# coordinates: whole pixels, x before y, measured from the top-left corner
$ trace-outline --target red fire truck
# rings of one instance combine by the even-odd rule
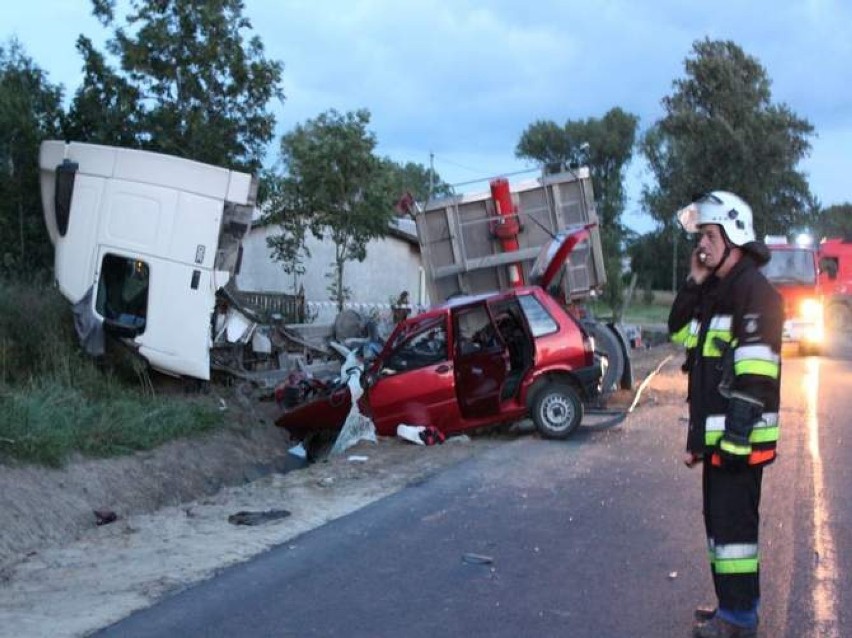
[[[824,319],[823,298],[818,265],[818,251],[812,244],[804,243],[789,244],[784,236],[768,236],[765,242],[771,253],[771,259],[763,268],[763,272],[781,294],[784,300],[785,316],[783,334],[784,342],[797,345],[800,354],[821,354],[824,338]]]

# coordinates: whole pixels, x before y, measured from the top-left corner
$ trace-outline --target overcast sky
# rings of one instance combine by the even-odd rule
[[[566,120],[600,116],[616,105],[639,116],[642,131],[663,115],[659,100],[672,92],[672,82],[684,75],[683,63],[694,41],[705,37],[733,40],[761,62],[772,80],[773,102],[782,102],[816,126],[812,154],[801,166],[808,173],[813,192],[826,205],[852,200],[849,187],[852,170],[852,34],[852,2],[840,0],[720,0],[690,4],[681,0],[539,0],[535,2],[508,0],[245,0],[246,14],[265,45],[267,57],[283,61],[284,104],[274,106],[280,134],[332,107],[340,111],[369,108],[380,153],[398,161],[415,161],[427,165],[433,152],[435,168],[447,182],[458,183],[521,170],[530,167],[513,156],[521,132],[536,119]],[[73,45],[79,33],[87,35],[102,48],[108,34],[92,16],[89,0],[30,0],[4,3],[0,13],[0,38],[18,37],[27,52],[69,96],[79,84],[82,62]],[[635,161],[629,171],[626,222],[642,233],[654,226],[639,210],[640,186],[651,179],[640,161]]]

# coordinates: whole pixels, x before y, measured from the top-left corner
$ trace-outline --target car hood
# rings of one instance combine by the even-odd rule
[[[548,243],[543,246],[530,271],[530,283],[541,287],[547,290],[556,275],[568,259],[571,253],[580,242],[589,239],[590,235],[589,231],[597,224],[595,223],[570,227],[558,232]]]

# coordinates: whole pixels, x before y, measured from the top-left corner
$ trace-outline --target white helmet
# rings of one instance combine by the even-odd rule
[[[739,246],[755,241],[755,235],[753,225],[753,216],[751,208],[744,200],[732,193],[724,191],[713,191],[699,197],[692,203],[678,212],[677,216],[683,228],[689,233],[695,233],[701,225],[716,224],[723,228],[727,237],[732,244]]]

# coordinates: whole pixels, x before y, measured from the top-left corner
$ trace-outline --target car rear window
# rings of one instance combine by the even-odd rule
[[[558,331],[558,325],[555,319],[550,315],[545,307],[532,295],[523,295],[519,297],[519,301],[531,330],[534,337],[538,337]]]

